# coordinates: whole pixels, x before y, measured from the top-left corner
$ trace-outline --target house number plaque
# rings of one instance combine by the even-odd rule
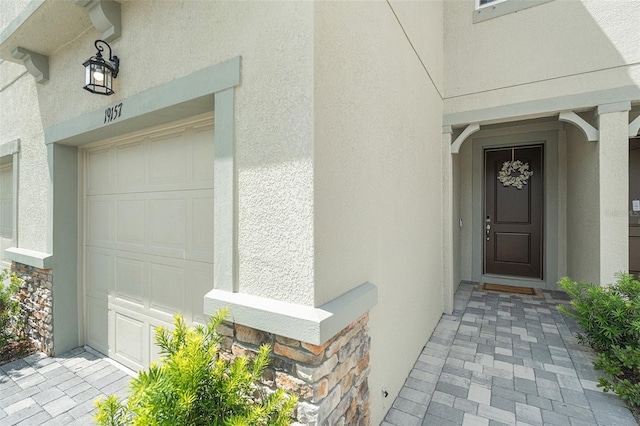
[[[110,108],[105,109],[104,124],[109,123],[121,117],[122,109],[123,105],[124,104],[120,103],[112,107],[108,107]]]

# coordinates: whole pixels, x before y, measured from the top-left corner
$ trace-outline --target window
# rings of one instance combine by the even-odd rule
[[[499,17],[507,14],[514,13],[532,7],[549,2],[554,0],[476,0],[476,7],[473,13],[473,22],[476,23]]]

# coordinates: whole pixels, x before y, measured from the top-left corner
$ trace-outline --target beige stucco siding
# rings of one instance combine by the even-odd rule
[[[396,3],[376,2],[318,2],[315,8],[314,174],[315,297],[317,304],[325,303],[368,280],[378,287],[378,305],[371,311],[370,330],[372,338],[370,388],[373,425],[380,422],[442,313],[441,111],[442,102],[423,66],[423,62],[436,81],[442,72],[437,61],[439,36],[413,26],[420,19],[424,28],[438,28],[441,24],[441,4],[437,2],[418,2],[402,4],[396,11]],[[409,43],[401,24],[419,53],[435,49],[436,57],[418,57]],[[389,398],[381,397],[383,388],[389,392]]]
[[[31,4],[36,5],[40,0],[6,0],[1,2],[0,9],[0,31],[6,27],[27,8]]]
[[[40,130],[33,143],[44,150],[42,130],[69,121],[90,111],[99,111],[123,101],[123,114],[126,114],[127,99],[144,91],[237,56],[242,56],[241,84],[235,89],[235,155],[237,175],[238,285],[241,292],[307,305],[313,305],[313,172],[312,168],[313,32],[313,6],[305,2],[234,2],[180,1],[162,2],[136,1],[121,3],[122,36],[111,43],[113,53],[121,58],[120,73],[115,81],[115,94],[109,97],[97,96],[82,90],[84,71],[81,63],[95,53],[94,41],[102,36],[91,25],[78,37],[49,55],[50,81],[29,93],[18,95],[29,99],[34,110],[18,110],[12,120],[23,122],[24,129],[15,134],[20,138]],[[35,185],[21,200],[21,205],[32,205],[36,199],[43,209],[49,183],[30,168],[29,174]],[[38,213],[22,221],[37,233],[24,241],[24,248],[46,250],[46,226],[41,226]],[[46,173],[46,154],[38,159],[37,167]],[[23,79],[33,85],[32,77],[28,74]]]
[[[599,282],[600,271],[599,230],[599,214],[598,147],[597,143],[588,143],[584,136],[575,126],[566,125],[567,142],[567,173],[567,273],[573,280],[583,280],[594,283]]]
[[[43,131],[37,96],[37,88],[32,76],[26,72],[23,66],[4,61],[0,65],[0,144],[20,139],[20,151],[17,164],[19,185],[18,198],[18,244],[29,249],[44,252],[48,250],[47,232],[48,216],[47,204],[49,175],[47,165],[47,154],[43,139]]]
[[[640,43],[637,24],[640,19],[640,2],[625,1],[569,0],[548,2],[531,8],[474,24],[472,19],[474,0],[445,2],[445,65],[445,113],[480,109],[495,106],[630,86],[640,84]]]

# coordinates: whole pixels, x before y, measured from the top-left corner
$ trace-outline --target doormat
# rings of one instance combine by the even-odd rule
[[[494,291],[508,293],[512,293],[525,295],[538,296],[542,296],[541,290],[528,287],[522,287],[506,285],[502,285],[485,283],[480,283],[477,290]]]

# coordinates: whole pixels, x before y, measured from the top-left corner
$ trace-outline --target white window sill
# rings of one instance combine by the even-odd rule
[[[506,0],[501,2],[491,3],[473,11],[473,22],[477,23],[522,10],[552,1],[553,0]]]

